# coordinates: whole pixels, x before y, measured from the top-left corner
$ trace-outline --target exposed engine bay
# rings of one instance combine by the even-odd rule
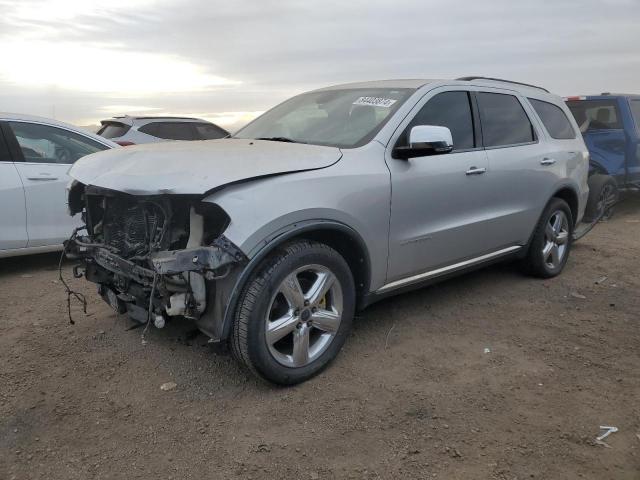
[[[200,321],[198,326],[211,336],[217,336],[215,325],[203,318],[216,316],[216,299],[218,311],[222,308],[224,301],[224,289],[216,293],[216,287],[230,277],[246,260],[245,255],[222,235],[229,222],[228,215],[216,205],[200,201],[202,197],[195,195],[168,195],[138,196],[74,183],[69,194],[69,207],[72,214],[81,212],[85,226],[71,237],[65,244],[66,257],[81,259],[82,264],[74,269],[76,276],[83,276],[99,285],[98,290],[103,299],[119,313],[126,313],[134,320],[142,323],[151,321],[160,329],[170,317],[182,317]]]

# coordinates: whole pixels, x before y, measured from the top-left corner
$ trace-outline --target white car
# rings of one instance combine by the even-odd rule
[[[70,217],[67,211],[66,187],[69,181],[67,172],[75,161],[86,155],[119,146],[113,142],[70,125],[50,119],[23,115],[0,113],[0,206],[0,257],[4,257],[61,250],[63,241],[68,238],[74,228],[81,224],[80,216]]]
[[[122,146],[128,146],[138,144],[151,143],[174,140],[211,140],[229,137],[230,133],[224,129],[208,121],[196,118],[184,117],[168,117],[130,116],[126,115],[101,121],[101,126],[97,134],[113,141]]]

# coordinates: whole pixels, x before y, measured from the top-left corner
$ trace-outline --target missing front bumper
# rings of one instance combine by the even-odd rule
[[[90,259],[103,268],[114,274],[121,275],[145,286],[150,286],[157,275],[175,275],[190,272],[200,273],[209,279],[214,279],[221,271],[234,264],[240,263],[246,260],[246,256],[234,245],[224,237],[220,237],[210,246],[204,246],[179,250],[153,252],[148,256],[152,268],[141,266],[116,254],[104,246],[90,244],[81,240],[70,240],[67,246],[67,256],[71,258]]]
[[[157,274],[174,274],[195,271],[203,273],[205,277],[215,275],[215,272],[232,264],[243,261],[245,258],[244,254],[234,245],[223,237],[219,237],[212,246],[191,248],[181,250],[157,252],[150,255],[150,259]]]
[[[208,303],[216,303],[216,284],[221,283],[236,267],[245,263],[248,259],[233,243],[221,236],[210,245],[178,250],[152,252],[146,259],[134,261],[122,257],[105,245],[91,244],[87,238],[71,239],[67,244],[66,249],[69,257],[84,260],[84,274],[87,279],[99,285],[99,292],[105,301],[120,313],[128,313],[132,319],[141,322],[149,318],[181,316],[198,320],[206,313]]]

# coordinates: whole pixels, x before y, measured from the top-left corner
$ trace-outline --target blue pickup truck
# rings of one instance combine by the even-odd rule
[[[585,220],[590,221],[607,214],[617,201],[620,189],[640,188],[640,95],[602,93],[602,95],[566,97],[566,102],[576,121],[579,126],[590,154],[590,196],[585,215]]]

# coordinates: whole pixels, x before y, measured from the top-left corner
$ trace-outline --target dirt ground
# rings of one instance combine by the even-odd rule
[[[521,479],[640,479],[640,196],[632,196],[619,206],[614,218],[574,245],[570,261],[561,277],[546,281],[526,278],[512,265],[495,266],[374,305],[359,316],[352,335],[338,359],[319,377],[295,388],[275,388],[251,377],[228,356],[214,352],[188,323],[172,324],[161,330],[151,329],[143,346],[140,329],[126,330],[132,324],[124,317],[118,317],[95,295],[95,288],[81,279],[72,283],[89,297],[88,317],[74,307],[76,325],[67,324],[65,293],[57,279],[57,254],[0,260],[0,479],[157,479],[296,478],[305,479],[358,478]],[[619,427],[601,446],[595,442],[601,424]],[[159,389],[167,381],[178,385],[171,392]],[[70,264],[65,264],[65,275],[70,278]]]

